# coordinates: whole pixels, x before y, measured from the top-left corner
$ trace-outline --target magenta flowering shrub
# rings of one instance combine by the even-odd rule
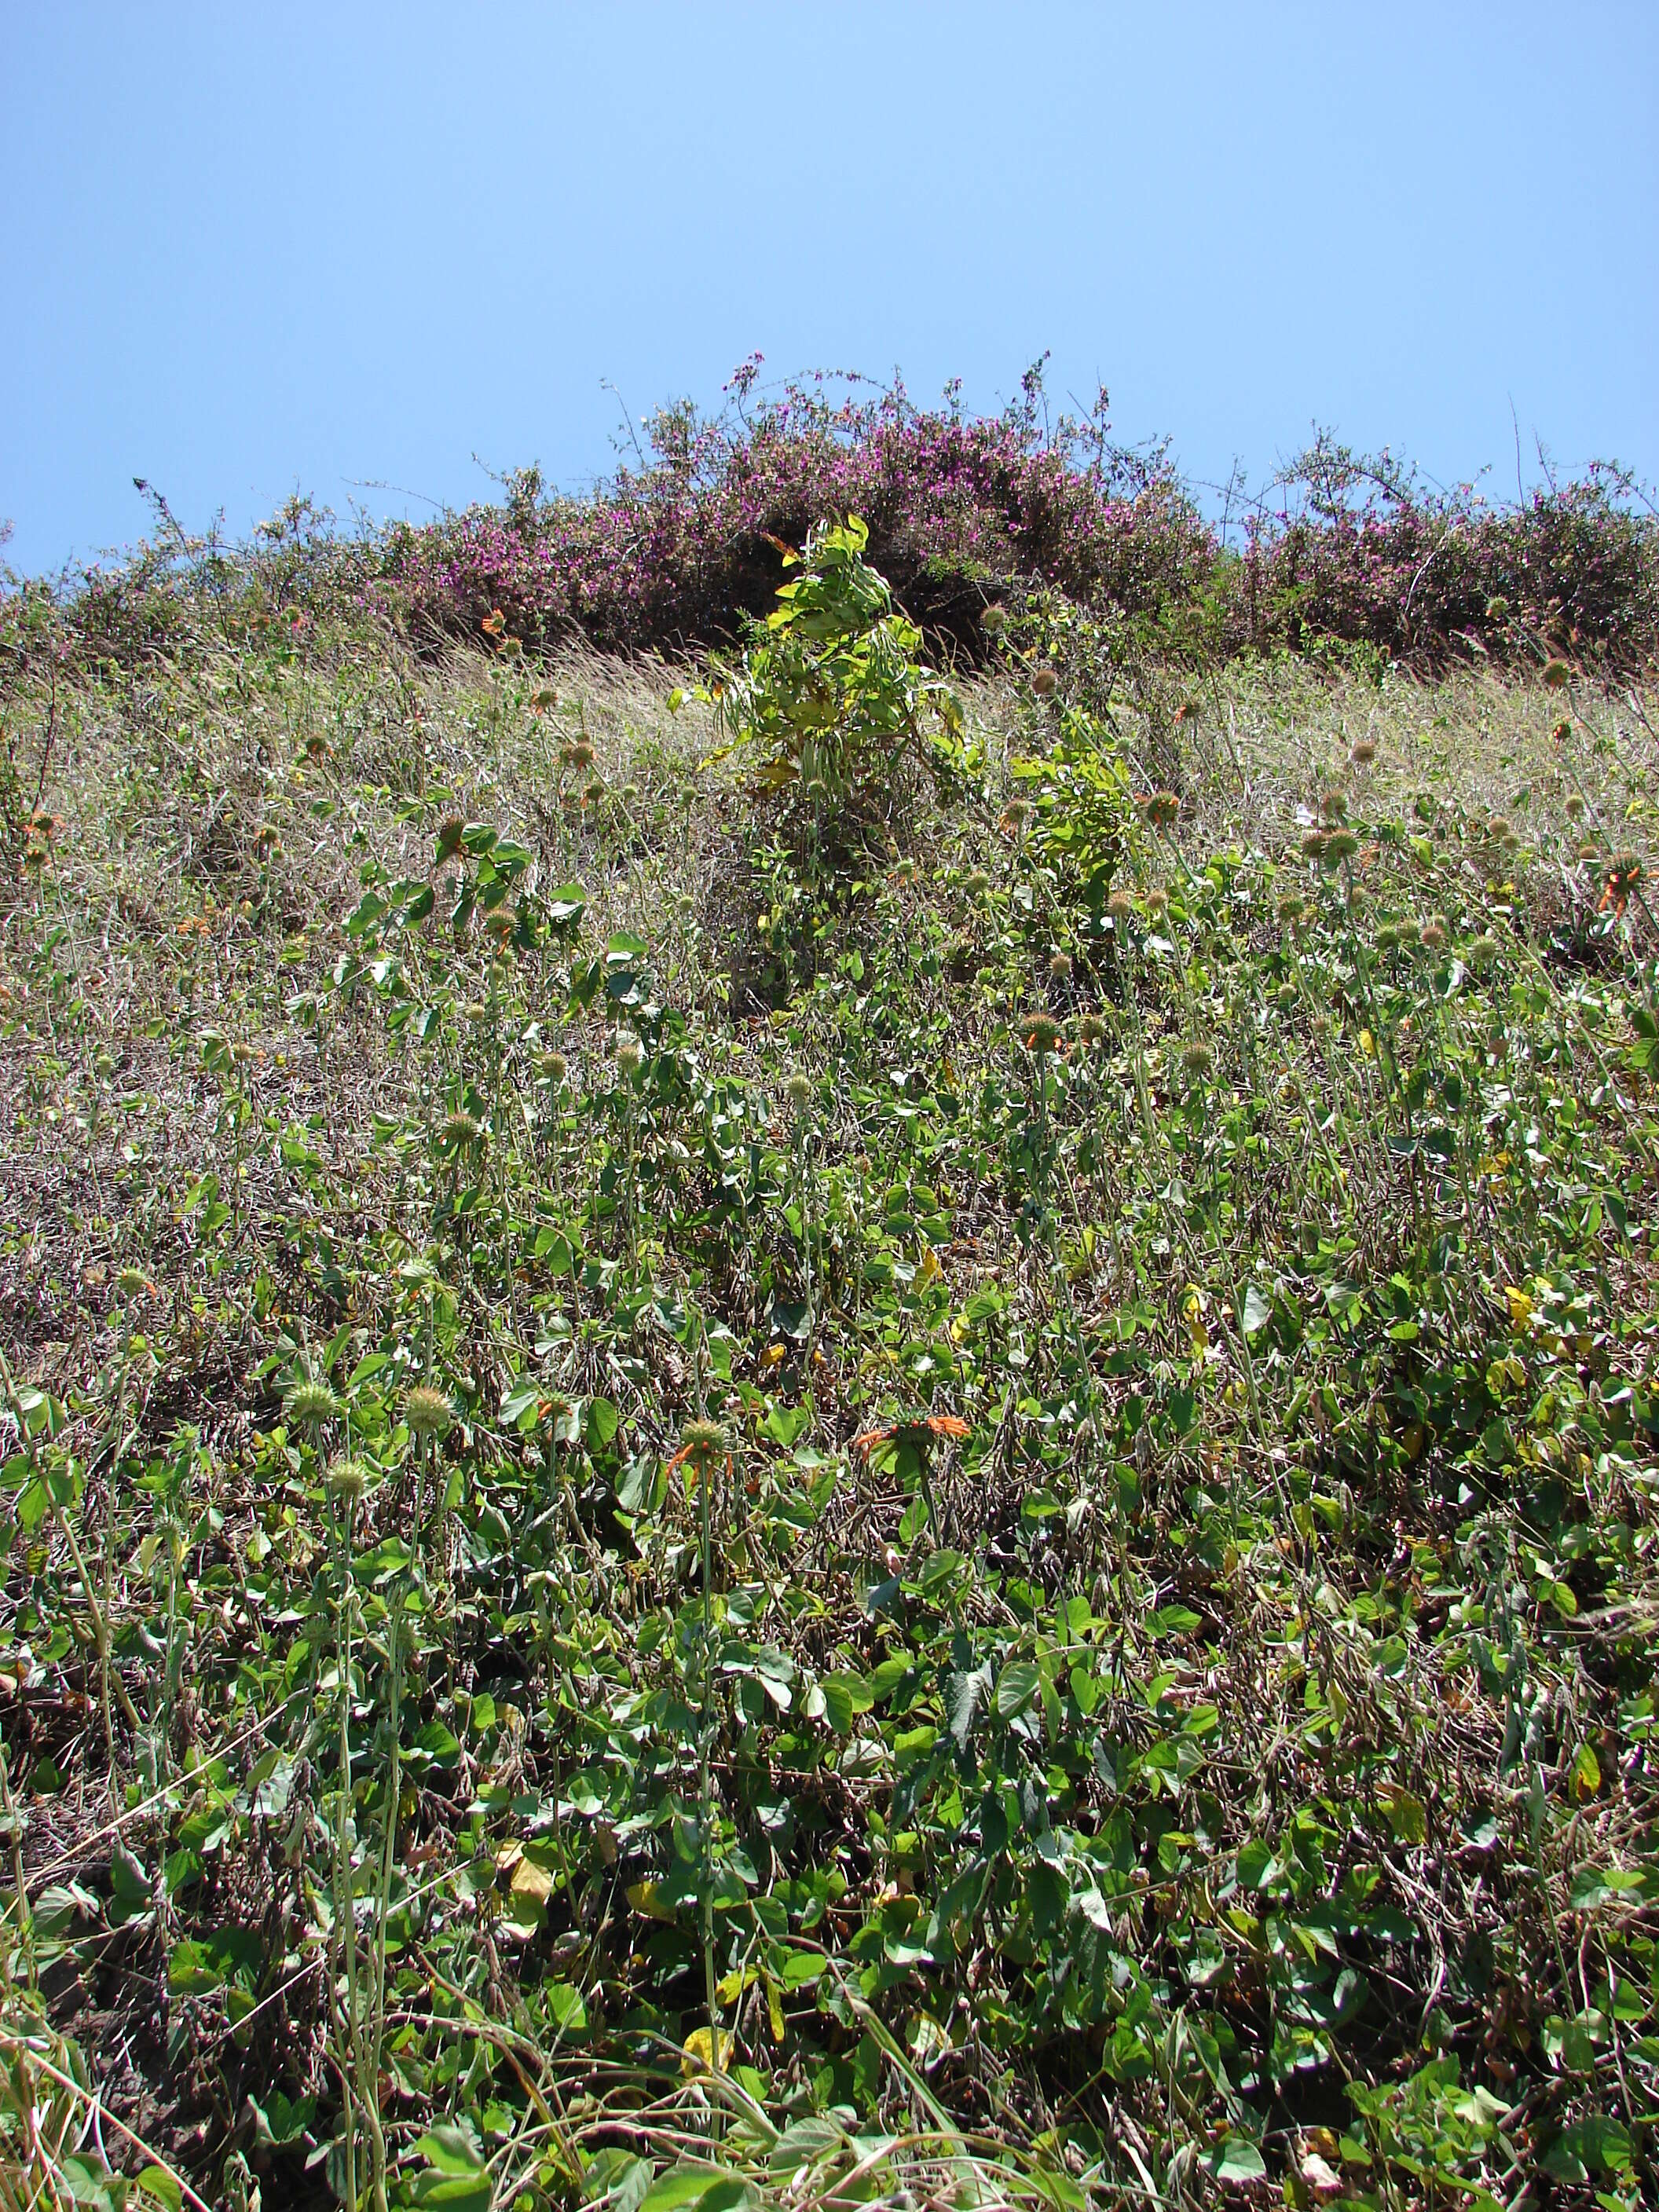
[[[1040,582],[1142,616],[1195,598],[1216,565],[1216,538],[1161,458],[1133,455],[1108,444],[1103,415],[1048,427],[1039,421],[1040,385],[1034,372],[1021,403],[997,417],[916,410],[901,387],[834,402],[823,385],[797,385],[749,410],[752,363],[734,381],[736,404],[719,418],[702,419],[684,405],[652,420],[650,456],[588,499],[544,498],[534,477],[515,479],[504,506],[475,507],[428,527],[393,529],[386,541],[383,576],[416,632],[474,635],[499,611],[507,632],[534,646],[575,632],[601,648],[685,648],[732,638],[745,616],[765,611],[781,577],[781,550],[800,545],[813,526],[860,515],[870,529],[870,556],[916,619],[975,649],[981,608],[1009,584]]]
[[[1626,667],[1651,660],[1659,640],[1659,530],[1626,503],[1632,486],[1622,472],[1594,465],[1582,479],[1540,489],[1516,505],[1488,504],[1467,485],[1449,494],[1426,494],[1387,457],[1364,462],[1323,440],[1280,481],[1285,501],[1252,518],[1235,580],[1231,636],[1246,647],[1301,649],[1326,638],[1369,645],[1406,664],[1431,669],[1460,653],[1509,655],[1543,646]]]
[[[1386,454],[1368,461],[1322,437],[1249,514],[1241,544],[1207,520],[1160,450],[1136,453],[1109,441],[1103,392],[1089,416],[1048,421],[1039,363],[1002,415],[966,414],[950,392],[938,409],[918,409],[902,389],[817,378],[757,398],[757,356],[736,374],[721,414],[702,417],[686,402],[649,421],[647,449],[586,497],[549,494],[534,469],[508,479],[506,497],[431,522],[340,537],[325,512],[296,497],[240,547],[186,536],[158,498],[156,536],[126,559],[51,585],[0,573],[0,684],[40,659],[49,635],[64,662],[134,661],[260,629],[301,645],[315,621],[386,619],[425,646],[465,639],[533,649],[576,637],[604,650],[684,652],[731,641],[773,604],[785,549],[801,546],[812,526],[859,515],[869,527],[869,555],[913,619],[970,659],[988,647],[980,617],[988,601],[1046,587],[1112,618],[1113,653],[1174,655],[1190,664],[1226,653],[1324,650],[1331,641],[1426,671],[1479,653],[1534,665],[1545,651],[1624,671],[1659,659],[1659,526],[1623,471],[1600,467],[1513,504],[1487,502],[1470,486],[1431,493]]]

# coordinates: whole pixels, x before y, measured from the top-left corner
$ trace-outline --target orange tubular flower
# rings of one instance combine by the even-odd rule
[[[1640,860],[1634,854],[1619,854],[1608,866],[1599,910],[1611,909],[1621,918],[1631,896],[1643,880],[1644,872]]]
[[[867,1452],[882,1443],[892,1441],[907,1434],[919,1435],[924,1431],[937,1438],[965,1438],[971,1433],[970,1425],[958,1417],[951,1415],[930,1415],[916,1420],[904,1421],[867,1431],[854,1438],[854,1448]]]

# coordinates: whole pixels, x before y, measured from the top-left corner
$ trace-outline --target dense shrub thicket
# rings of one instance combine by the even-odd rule
[[[903,390],[813,380],[757,398],[753,361],[732,379],[727,408],[710,417],[684,402],[653,416],[633,460],[586,496],[550,492],[535,467],[509,476],[501,496],[429,522],[339,536],[309,501],[295,500],[240,549],[188,537],[156,497],[156,535],[126,562],[51,586],[18,582],[0,599],[0,635],[17,651],[52,632],[82,661],[173,646],[207,617],[228,641],[272,620],[368,606],[424,644],[467,637],[538,649],[580,639],[602,650],[685,652],[731,640],[770,603],[782,554],[817,525],[858,514],[869,526],[871,555],[913,617],[940,643],[980,658],[983,607],[1008,592],[1046,586],[1116,618],[1128,647],[1206,660],[1242,653],[1358,648],[1426,671],[1471,655],[1533,658],[1544,649],[1625,671],[1651,660],[1659,635],[1659,527],[1626,472],[1602,465],[1508,505],[1487,501],[1472,484],[1434,492],[1387,456],[1364,459],[1323,436],[1259,497],[1232,501],[1220,525],[1207,520],[1163,448],[1130,450],[1111,441],[1103,391],[1088,417],[1048,416],[1039,364],[1005,413],[975,416],[949,392],[939,409],[918,408]]]
[[[1203,515],[1163,451],[1135,453],[1110,442],[1103,392],[1090,418],[1048,422],[1036,369],[1013,406],[995,417],[915,408],[901,387],[834,402],[821,386],[789,386],[781,398],[744,410],[750,378],[739,373],[738,410],[706,421],[684,404],[653,418],[651,454],[589,499],[544,498],[534,472],[513,479],[507,501],[387,536],[383,571],[415,624],[440,634],[473,631],[497,616],[528,644],[574,633],[603,647],[681,647],[715,641],[766,605],[778,579],[778,544],[799,544],[812,525],[856,512],[870,523],[872,554],[919,620],[972,653],[986,598],[1036,580],[1119,612],[1145,642],[1208,653],[1304,647],[1317,639],[1371,645],[1392,657],[1437,665],[1455,653],[1511,651],[1520,629],[1627,665],[1650,653],[1659,612],[1659,544],[1651,522],[1628,511],[1629,479],[1605,467],[1510,507],[1488,506],[1468,487],[1432,495],[1387,457],[1367,462],[1323,438],[1246,514],[1242,554]]]

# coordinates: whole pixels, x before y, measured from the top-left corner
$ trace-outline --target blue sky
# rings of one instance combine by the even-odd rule
[[[1536,434],[1566,468],[1608,453],[1659,478],[1659,8],[1650,0],[1305,5],[1144,0],[1134,5],[624,3],[188,5],[58,0],[0,10],[0,514],[16,527],[6,559],[31,572],[133,540],[147,525],[131,477],[149,477],[193,528],[220,507],[240,532],[297,484],[338,510],[430,511],[374,481],[451,504],[489,493],[485,473],[533,460],[571,487],[610,467],[620,396],[636,417],[677,393],[709,402],[744,355],[763,349],[768,378],[821,366],[903,375],[919,398],[959,375],[970,405],[999,405],[1045,347],[1056,395],[1109,385],[1120,435],[1168,434],[1192,474],[1266,473],[1321,421],[1361,445],[1389,443],[1446,481],[1491,466],[1494,490],[1515,488],[1515,411],[1529,478]]]

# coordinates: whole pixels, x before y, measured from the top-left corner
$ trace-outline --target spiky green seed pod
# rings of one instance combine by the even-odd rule
[[[1048,963],[1048,972],[1051,981],[1060,984],[1069,981],[1073,973],[1073,963],[1069,957],[1062,951],[1056,950],[1051,956]]]
[[[623,1031],[618,1034],[615,1048],[616,1063],[619,1073],[625,1079],[631,1079],[637,1073],[642,1063],[642,1051],[640,1041],[632,1032]]]
[[[1547,688],[1556,690],[1565,688],[1571,679],[1572,672],[1570,664],[1563,658],[1556,656],[1547,661],[1542,672],[1542,681]]]
[[[441,1441],[453,1425],[455,1414],[448,1396],[432,1386],[422,1384],[411,1388],[404,1401],[404,1419],[411,1433],[422,1440]]]
[[[974,869],[964,879],[963,890],[969,898],[976,900],[982,898],[991,888],[991,878],[988,872],[981,869]]]
[[[349,1507],[360,1502],[366,1494],[368,1486],[368,1473],[364,1462],[358,1458],[341,1455],[331,1461],[326,1474],[326,1486],[330,1496],[339,1504]]]
[[[131,1301],[143,1297],[147,1298],[155,1296],[155,1286],[139,1269],[129,1267],[121,1270],[117,1278],[117,1287],[122,1296]]]
[[[1145,902],[1148,915],[1155,920],[1162,920],[1169,912],[1170,902],[1167,891],[1161,887],[1154,886],[1146,892]]]
[[[1079,1041],[1085,1047],[1092,1048],[1103,1043],[1107,1033],[1103,1021],[1097,1014],[1086,1013],[1080,1018],[1078,1031]]]
[[[1106,902],[1106,911],[1115,925],[1121,926],[1128,922],[1133,914],[1133,897],[1127,890],[1120,888],[1111,892]]]
[[[554,1050],[540,1054],[536,1064],[536,1071],[540,1079],[554,1089],[562,1088],[567,1079],[568,1070],[565,1055],[561,1051]]]
[[[1421,942],[1430,951],[1437,953],[1443,950],[1448,940],[1448,927],[1443,917],[1432,916],[1422,927]]]
[[[1329,788],[1322,794],[1320,804],[1321,816],[1328,823],[1337,823],[1346,819],[1349,805],[1347,794],[1340,788]]]
[[[1287,981],[1278,987],[1274,995],[1276,1002],[1282,1010],[1288,1011],[1298,1004],[1299,994],[1295,982]]]
[[[1189,1079],[1195,1082],[1208,1073],[1213,1064],[1213,1055],[1210,1047],[1200,1040],[1194,1039],[1183,1046],[1181,1057],[1182,1069]]]
[[[1303,834],[1300,842],[1302,854],[1310,860],[1322,861],[1326,852],[1328,833],[1316,829],[1310,829]]]
[[[1028,1050],[1038,1058],[1056,1053],[1061,1041],[1060,1023],[1046,1013],[1036,1013],[1025,1018],[1020,1025],[1020,1036]]]
[[[1054,669],[1044,666],[1036,670],[1032,678],[1032,690],[1038,697],[1046,698],[1052,695],[1056,689],[1057,678]]]
[[[702,1474],[727,1454],[728,1443],[726,1430],[721,1424],[709,1420],[692,1420],[681,1431],[680,1454]]]
[[[307,1379],[294,1385],[284,1399],[284,1416],[289,1425],[318,1429],[339,1416],[343,1409],[339,1397],[325,1379]]]
[[[1482,933],[1472,940],[1466,948],[1465,957],[1467,964],[1473,968],[1481,968],[1488,965],[1497,958],[1499,950],[1498,943],[1495,937],[1487,933]]]
[[[1575,793],[1569,795],[1565,801],[1565,811],[1569,819],[1576,821],[1581,817],[1583,811],[1584,802],[1581,795]]]
[[[1357,766],[1364,767],[1370,765],[1376,761],[1377,749],[1375,742],[1370,739],[1359,739],[1353,744],[1350,750],[1350,760]]]
[[[1327,834],[1322,858],[1326,866],[1334,866],[1352,859],[1358,852],[1358,839],[1352,831],[1342,828]]]
[[[480,1124],[473,1115],[463,1109],[457,1109],[447,1115],[440,1128],[440,1135],[445,1144],[453,1149],[463,1149],[477,1144],[481,1135]]]
[[[807,1076],[797,1070],[790,1075],[785,1085],[785,1098],[791,1109],[798,1117],[805,1115],[811,1098],[811,1086]]]

